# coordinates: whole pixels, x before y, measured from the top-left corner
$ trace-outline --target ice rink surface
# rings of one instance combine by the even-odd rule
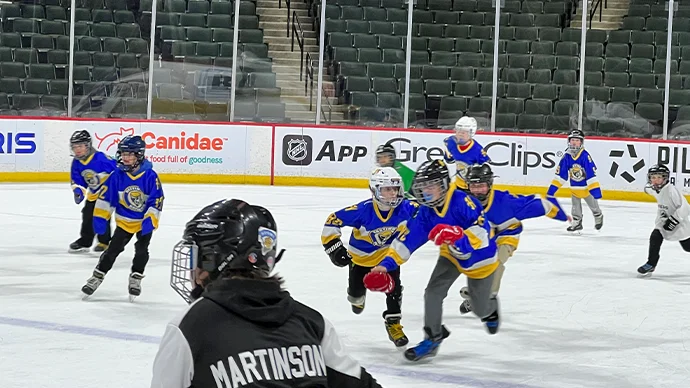
[[[128,302],[127,283],[133,251],[132,243],[120,257],[99,290],[87,301],[82,301],[80,289],[96,265],[97,254],[67,254],[68,245],[78,237],[81,206],[74,205],[68,184],[0,184],[0,385],[4,388],[140,388],[149,386],[152,362],[166,323],[186,305],[169,286],[171,249],[181,236],[183,225],[203,206],[222,198],[238,198],[267,207],[278,220],[278,244],[287,252],[277,267],[293,297],[319,310],[332,321],[349,349],[385,387],[482,387],[487,388],[570,387],[690,387],[690,325],[690,253],[684,253],[677,243],[665,242],[658,271],[649,279],[636,278],[636,268],[646,261],[647,245],[657,205],[603,201],[605,225],[601,232],[594,231],[591,213],[585,208],[585,230],[582,236],[568,235],[565,223],[547,219],[527,220],[519,248],[508,265],[501,290],[502,324],[499,334],[490,337],[475,315],[459,316],[458,307],[461,301],[458,291],[466,282],[462,276],[446,298],[444,320],[451,333],[435,358],[420,364],[408,363],[388,340],[381,316],[384,306],[384,296],[370,294],[363,315],[354,316],[346,299],[347,270],[332,266],[320,243],[321,226],[329,213],[369,197],[366,189],[294,188],[258,186],[164,185],[166,200],[160,227],[154,234],[142,295],[133,303]],[[422,339],[423,293],[438,252],[429,242],[402,267],[404,289],[403,324],[412,346]],[[569,212],[570,200],[562,199]]]

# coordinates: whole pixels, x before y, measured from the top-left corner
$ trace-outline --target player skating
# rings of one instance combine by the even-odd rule
[[[148,248],[151,240],[153,231],[157,229],[163,205],[164,196],[160,181],[151,163],[145,159],[146,144],[140,136],[127,136],[118,144],[117,159],[117,168],[101,190],[94,212],[94,228],[97,233],[103,233],[114,210],[117,225],[109,246],[102,254],[92,276],[82,288],[82,292],[88,296],[97,290],[119,255],[135,234],[137,239],[134,245],[135,253],[132,264],[128,288],[131,302],[141,293],[141,281],[149,256]]]
[[[494,175],[489,164],[470,166],[465,179],[468,185],[468,193],[479,201],[484,209],[484,214],[494,232],[494,239],[497,245],[497,252],[498,266],[494,275],[491,291],[494,295],[498,294],[505,269],[505,264],[517,248],[523,227],[521,221],[532,218],[544,216],[561,221],[569,221],[570,217],[566,215],[559,203],[555,197],[539,198],[534,195],[525,196],[512,194],[507,191],[493,189]],[[472,311],[468,288],[463,287],[460,292],[465,301],[460,305],[460,313],[465,314]]]
[[[414,174],[414,171],[397,160],[397,156],[395,148],[390,144],[384,144],[377,147],[376,154],[376,165],[379,167],[393,167],[402,179],[405,196],[406,199],[414,200],[414,198],[410,192],[410,190]]]
[[[219,201],[203,208],[185,227],[182,240],[173,249],[171,285],[191,306],[167,325],[153,364],[151,388],[213,388],[220,387],[267,388],[312,387],[381,388],[375,379],[348,354],[331,323],[318,312],[294,300],[284,288],[282,278],[270,274],[283,255],[277,248],[278,233],[276,223],[269,210],[236,199]]]
[[[600,230],[603,225],[603,215],[597,200],[603,198],[596,173],[596,165],[584,147],[584,133],[579,130],[574,130],[567,136],[568,148],[556,169],[556,175],[547,191],[547,197],[553,197],[561,186],[569,180],[572,200],[572,222],[566,231],[579,233],[582,229],[583,214],[581,201],[584,199],[594,216],[596,230]]]
[[[93,227],[93,215],[98,193],[102,185],[116,168],[116,161],[102,152],[95,149],[92,144],[92,138],[88,130],[77,130],[72,135],[70,139],[71,153],[73,157],[71,168],[71,185],[74,195],[74,200],[77,205],[86,200],[82,209],[82,221],[79,239],[69,245],[69,253],[88,252],[92,246],[95,235]],[[106,249],[110,241],[111,235],[110,224],[108,223],[103,234],[97,235],[98,244],[93,248],[94,252],[101,252]]]
[[[446,148],[445,159],[447,163],[455,163],[457,171],[456,176],[456,183],[460,189],[466,189],[467,185],[464,180],[468,167],[474,164],[482,164],[490,161],[490,159],[481,145],[473,139],[478,127],[476,119],[468,116],[459,119],[455,125],[455,135],[449,137],[443,140]]]
[[[405,352],[405,358],[414,361],[435,355],[441,343],[450,333],[442,323],[443,302],[451,286],[462,272],[468,277],[468,292],[473,301],[474,312],[484,323],[491,334],[497,333],[499,326],[499,308],[497,298],[491,294],[494,273],[498,265],[496,257],[496,245],[494,240],[490,238],[490,227],[483,214],[481,204],[450,183],[449,173],[445,162],[441,160],[434,160],[423,163],[416,172],[411,190],[421,205],[417,216],[407,223],[407,228],[393,241],[384,260],[371,271],[379,273],[394,271],[418,249],[430,240],[440,247],[440,254],[425,291],[424,331],[426,335],[426,339]]]
[[[403,189],[400,175],[391,167],[377,168],[371,176],[369,186],[372,194],[371,198],[330,214],[325,223],[322,233],[322,243],[333,264],[339,267],[349,266],[349,275],[347,297],[352,306],[352,311],[357,314],[361,313],[365,307],[366,291],[364,278],[374,266],[380,263],[386,253],[388,247],[401,228],[414,216],[418,209],[418,205],[403,198]],[[403,287],[400,280],[400,269],[390,271],[391,283],[384,283],[381,289],[375,289],[386,293],[386,309],[383,313],[384,322],[390,340],[397,346],[404,346],[409,342],[402,329],[401,320],[401,307]],[[341,240],[341,227],[352,227],[352,232],[347,249]]]
[[[644,190],[648,194],[654,197],[658,204],[658,210],[654,229],[651,234],[649,242],[649,250],[647,263],[638,268],[638,273],[649,276],[654,272],[659,260],[661,246],[664,240],[678,241],[685,252],[690,252],[690,206],[678,188],[669,182],[670,170],[664,165],[654,165],[648,170],[647,179],[647,185]]]

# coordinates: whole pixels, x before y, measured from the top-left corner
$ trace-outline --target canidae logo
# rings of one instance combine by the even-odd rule
[[[120,127],[119,131],[115,131],[108,133],[104,135],[100,135],[96,132],[94,135],[98,142],[96,148],[102,151],[110,151],[113,147],[117,148],[117,146],[122,138],[127,136],[134,135],[134,128],[128,128]]]
[[[222,151],[227,138],[201,136],[198,132],[192,133],[188,133],[184,131],[180,131],[179,135],[167,136],[160,136],[150,131],[142,133],[141,137],[147,145],[146,149],[173,150],[212,151]],[[98,141],[97,148],[103,151],[109,151],[114,147],[116,148],[123,137],[134,135],[134,128],[128,128],[120,127],[118,131],[114,131],[103,135],[96,133],[94,135]]]
[[[37,147],[35,140],[35,133],[22,132],[18,133],[6,132],[0,132],[0,154],[32,154],[36,151]]]

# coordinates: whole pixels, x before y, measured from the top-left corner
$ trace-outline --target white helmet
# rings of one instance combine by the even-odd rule
[[[478,127],[477,120],[472,117],[466,116],[459,119],[456,123],[454,128],[455,132],[470,132],[470,137],[474,137]]]
[[[388,207],[396,207],[401,203],[404,197],[404,191],[402,179],[401,177],[395,169],[391,167],[376,168],[370,177],[369,186],[375,201],[380,205]],[[386,198],[380,190],[385,187],[392,187],[397,188],[397,194],[392,198]]]

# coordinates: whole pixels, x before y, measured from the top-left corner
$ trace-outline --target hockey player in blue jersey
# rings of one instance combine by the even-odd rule
[[[473,302],[474,312],[485,324],[490,334],[498,333],[499,326],[499,308],[497,298],[491,294],[494,273],[498,265],[496,257],[496,245],[490,234],[489,224],[485,219],[480,203],[450,183],[449,172],[446,163],[440,159],[424,162],[418,169],[413,180],[412,190],[421,206],[417,216],[408,222],[407,226],[391,244],[383,261],[371,272],[382,273],[391,272],[407,261],[414,252],[430,240],[440,247],[440,254],[425,291],[424,331],[427,338],[417,345],[405,351],[405,358],[416,361],[436,354],[441,343],[450,333],[442,324],[443,301],[452,285],[463,272],[468,277],[468,289]]]
[[[584,133],[579,130],[572,130],[568,137],[568,150],[563,156],[556,170],[556,175],[547,192],[547,197],[553,197],[561,186],[569,180],[572,200],[572,222],[566,231],[579,233],[583,228],[582,224],[583,214],[581,201],[584,199],[594,216],[596,230],[600,230],[603,225],[603,214],[598,204],[598,199],[603,198],[596,173],[596,165],[584,147]]]
[[[82,209],[82,221],[79,239],[69,245],[69,253],[88,252],[92,246],[95,235],[93,228],[93,214],[98,193],[102,185],[116,168],[116,161],[102,152],[95,149],[92,145],[92,138],[88,130],[76,130],[70,138],[71,154],[73,158],[71,169],[71,186],[74,196],[74,201],[78,205],[86,200]],[[110,225],[107,223],[105,231],[97,236],[98,244],[94,248],[94,252],[102,252],[107,248],[111,237]]]
[[[322,233],[322,243],[333,264],[339,267],[349,266],[349,275],[347,297],[355,314],[360,314],[365,306],[366,290],[364,278],[372,268],[381,262],[390,244],[407,222],[415,216],[419,205],[404,199],[403,183],[399,174],[391,167],[378,168],[371,174],[369,186],[373,197],[330,214],[325,223]],[[403,287],[401,283],[399,269],[390,271],[390,281],[383,284],[381,289],[375,289],[386,293],[386,309],[383,313],[384,322],[390,340],[398,347],[407,345],[408,339],[402,330],[401,319],[401,304]],[[341,240],[341,227],[353,227],[348,249]]]
[[[93,274],[82,288],[82,292],[88,296],[94,293],[103,281],[106,274],[112,267],[118,255],[123,251],[135,234],[137,239],[134,248],[135,252],[129,279],[130,302],[141,293],[141,282],[146,265],[149,259],[148,249],[153,231],[157,229],[163,206],[164,195],[160,180],[151,163],[145,159],[146,144],[140,136],[127,136],[119,142],[117,154],[117,169],[102,188],[94,210],[94,230],[102,234],[114,210],[117,225],[109,246],[101,255]]]
[[[468,194],[480,201],[486,218],[492,229],[497,246],[497,253],[498,265],[493,280],[491,291],[495,296],[499,291],[502,277],[505,270],[505,264],[517,248],[523,227],[521,221],[542,216],[565,222],[572,220],[564,211],[555,197],[540,198],[533,195],[525,196],[512,194],[508,191],[494,190],[493,185],[495,177],[489,164],[470,166],[465,178],[468,185]],[[463,287],[460,292],[465,301],[460,307],[460,313],[465,314],[473,310],[467,287]]]
[[[478,127],[476,119],[471,117],[466,116],[459,119],[455,125],[455,135],[445,139],[444,142],[446,148],[445,159],[446,163],[455,163],[457,171],[456,176],[456,183],[460,189],[466,189],[467,185],[464,179],[468,167],[474,164],[480,164],[488,162],[490,160],[487,154],[481,145],[473,139]]]

